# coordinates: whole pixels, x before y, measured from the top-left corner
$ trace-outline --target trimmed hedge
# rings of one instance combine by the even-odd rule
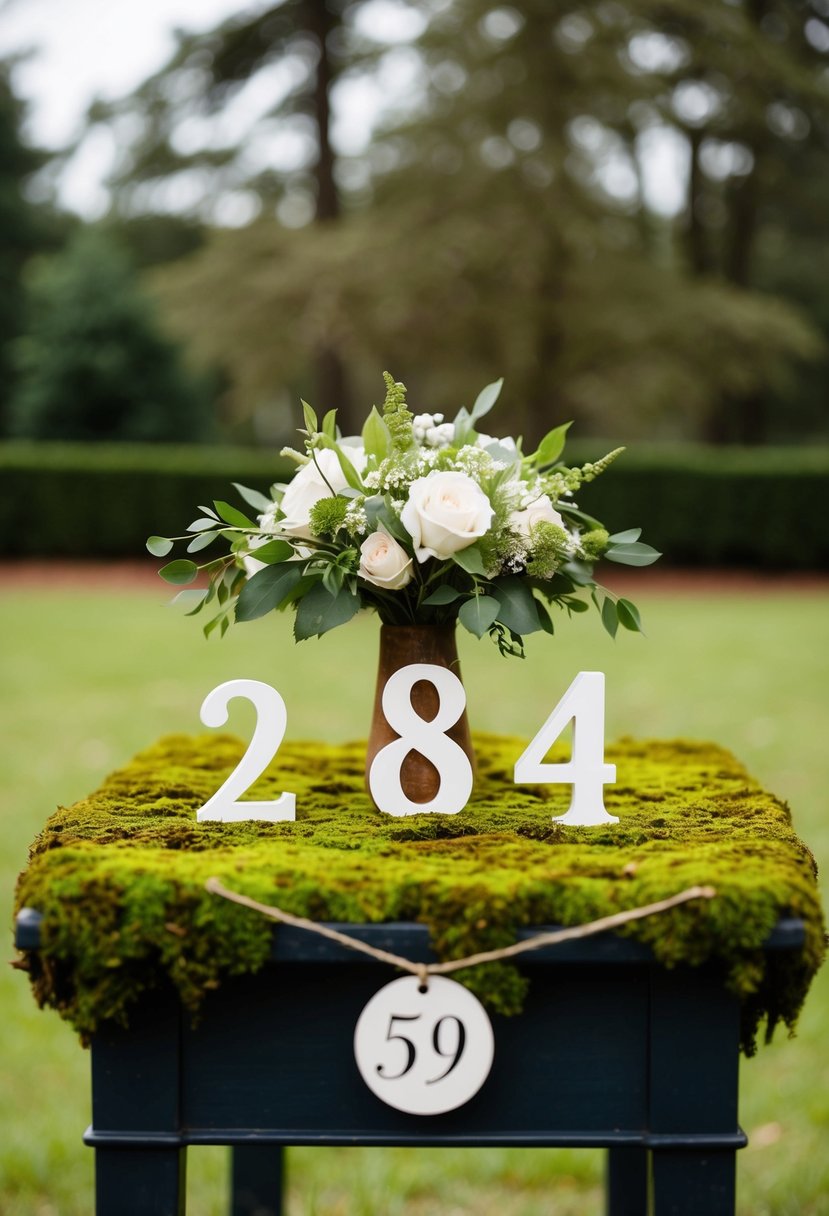
[[[829,483],[829,447],[751,449],[639,445],[623,454],[609,472],[582,490],[578,504],[615,530],[642,525],[645,540],[662,551],[670,564],[785,569],[826,569],[829,565],[829,529],[826,524]],[[237,481],[265,491],[273,481],[287,478],[294,466],[272,453],[257,450],[214,447],[10,443],[0,445],[0,553],[5,556],[140,557],[147,535],[181,533],[197,513],[197,505],[220,497],[236,501],[230,482]],[[568,444],[566,456],[570,464],[597,457],[604,449],[592,443]]]

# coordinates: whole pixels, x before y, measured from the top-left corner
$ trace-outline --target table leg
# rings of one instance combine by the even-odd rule
[[[185,1216],[186,1184],[186,1150],[177,1148],[155,1148],[138,1147],[130,1149],[114,1148],[95,1148],[96,1195],[96,1216]]]
[[[231,1216],[281,1216],[283,1210],[282,1199],[284,1180],[284,1149],[270,1145],[236,1145],[232,1152]]]
[[[736,1159],[734,1151],[688,1150],[655,1150],[653,1152],[653,1216],[723,1216],[734,1216]]]
[[[606,1178],[607,1194],[606,1216],[648,1216],[648,1149],[635,1145],[626,1145],[609,1148],[607,1158]]]

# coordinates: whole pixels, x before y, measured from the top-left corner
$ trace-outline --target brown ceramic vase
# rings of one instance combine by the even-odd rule
[[[448,668],[460,679],[461,675],[454,626],[403,626],[381,625],[377,684],[366,758],[366,785],[368,789],[368,775],[373,759],[381,748],[400,736],[387,722],[382,709],[382,696],[387,680],[402,667],[417,663],[432,664]],[[428,802],[437,794],[440,783],[438,771],[426,757],[413,749],[406,755],[401,768],[401,787],[412,802]],[[415,712],[426,721],[431,721],[437,713],[438,697],[435,687],[427,681],[419,681],[412,687],[411,700]],[[467,755],[475,772],[475,761],[467,715],[465,709],[462,716],[446,733]]]

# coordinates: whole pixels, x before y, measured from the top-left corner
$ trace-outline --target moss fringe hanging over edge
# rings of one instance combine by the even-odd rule
[[[471,802],[459,815],[385,816],[373,808],[363,788],[364,744],[284,743],[273,765],[249,794],[267,800],[288,789],[298,797],[296,823],[197,824],[195,814],[237,763],[245,745],[230,735],[167,736],[108,778],[96,793],[51,817],[31,848],[29,866],[19,879],[15,906],[33,906],[43,912],[42,947],[25,958],[38,1003],[54,1007],[87,1039],[102,1020],[127,1021],[133,1001],[168,977],[194,1016],[205,994],[229,976],[258,970],[269,958],[273,924],[259,915],[206,894],[203,883],[212,875],[255,899],[313,919],[351,922],[416,921],[428,924],[436,954],[445,959],[511,943],[519,927],[555,923],[573,925],[670,896],[694,884],[713,884],[719,896],[628,926],[624,932],[649,945],[664,966],[719,960],[743,1006],[743,1048],[751,1054],[763,1019],[769,1038],[778,1021],[792,1029],[826,947],[814,858],[793,832],[788,807],[760,788],[730,754],[711,743],[622,740],[607,751],[619,779],[605,791],[606,806],[620,824],[594,829],[563,828],[550,820],[567,809],[569,788],[514,786],[511,773],[523,741],[497,736],[477,735],[478,777]],[[499,962],[457,974],[496,1012],[519,1013],[527,982],[517,967]],[[801,952],[763,953],[762,945],[779,917],[798,916],[806,923],[806,945]]]

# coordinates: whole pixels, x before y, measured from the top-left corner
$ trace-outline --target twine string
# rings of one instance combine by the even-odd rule
[[[533,937],[506,947],[480,952],[463,958],[434,963],[419,963],[369,944],[325,925],[293,914],[274,906],[264,904],[226,887],[214,876],[204,884],[208,892],[258,912],[278,922],[309,931],[358,952],[417,976],[424,987],[428,987],[428,975],[447,974],[465,968],[512,958],[543,947],[592,936],[664,912],[695,899],[713,899],[717,893],[712,886],[694,886],[666,899],[607,916],[584,924],[538,934]]]

